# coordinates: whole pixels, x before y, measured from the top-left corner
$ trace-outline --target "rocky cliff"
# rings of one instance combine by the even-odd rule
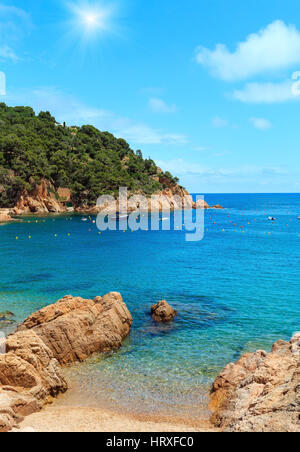
[[[32,315],[21,324],[16,332],[6,338],[6,353],[0,356],[0,432],[8,431],[19,423],[23,417],[41,409],[43,405],[59,394],[64,392],[69,388],[61,372],[61,366],[85,359],[93,354],[101,352],[107,352],[121,347],[123,339],[129,334],[132,322],[132,318],[120,294],[116,293],[111,293],[102,297],[97,297],[93,300],[86,300],[67,296],[53,305],[48,306]]]
[[[300,432],[300,332],[293,337],[289,343],[280,340],[274,345],[271,354],[264,351],[244,355],[237,363],[228,365],[213,383],[211,407],[213,414],[212,421],[218,426],[227,431],[246,432]]]
[[[16,206],[10,210],[10,214],[17,215],[30,214],[35,213],[40,214],[59,213],[63,213],[67,211],[67,202],[71,202],[72,198],[70,189],[64,188],[60,188],[56,191],[50,183],[44,180],[32,192],[23,191],[19,197]],[[191,195],[183,188],[176,184],[170,184],[169,187],[154,194],[152,198],[145,198],[145,202],[140,202],[138,198],[136,200],[130,199],[135,194],[129,193],[128,212],[134,211],[137,209],[150,212],[163,210],[171,211],[181,209],[209,209],[210,207],[206,202],[201,200],[195,203]],[[106,211],[114,211],[116,205],[119,212],[119,201],[101,207],[97,206],[91,207],[83,203],[80,205],[74,206],[74,210],[79,213],[96,214],[101,213],[105,207]],[[141,192],[136,194],[138,196],[144,194]]]
[[[18,198],[16,206],[11,210],[13,214],[18,215],[33,213],[43,214],[52,213],[59,213],[67,211],[66,206],[66,201],[69,201],[70,197],[70,191],[67,189],[60,189],[60,188],[56,191],[54,187],[50,183],[45,180],[43,180],[40,185],[37,185],[35,189],[30,192],[25,191],[21,192]],[[61,193],[67,193],[65,198],[60,196]]]

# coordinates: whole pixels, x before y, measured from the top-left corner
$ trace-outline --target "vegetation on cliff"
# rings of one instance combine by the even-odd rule
[[[179,179],[173,178],[170,173],[161,173],[152,159],[144,159],[140,150],[134,152],[124,139],[118,139],[108,132],[102,132],[90,125],[79,127],[69,127],[59,124],[49,112],[40,112],[37,116],[31,107],[8,107],[5,103],[0,103],[0,207],[14,207],[21,193],[25,191],[30,192],[43,180],[49,181],[53,186],[55,190],[62,186],[71,189],[73,205],[94,205],[98,197],[103,194],[116,194],[120,186],[125,186],[132,192],[139,192],[149,195],[177,183]]]

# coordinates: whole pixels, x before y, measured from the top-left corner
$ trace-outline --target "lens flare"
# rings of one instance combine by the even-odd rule
[[[98,1],[93,3],[85,1],[78,3],[72,3],[68,5],[72,15],[71,21],[70,33],[80,35],[82,40],[87,42],[97,38],[99,35],[112,30],[112,18],[114,10],[113,5],[108,5]]]

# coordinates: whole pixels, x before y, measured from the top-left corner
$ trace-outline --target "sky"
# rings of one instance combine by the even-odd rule
[[[295,0],[195,0],[103,0],[99,1],[31,0],[12,0],[4,3],[0,1],[0,70],[6,76],[6,91],[0,78],[0,101],[12,105],[30,105],[37,111],[48,110],[60,121],[72,125],[92,124],[101,130],[107,130],[127,140],[133,149],[142,149],[144,157],[150,157],[161,167],[172,172],[190,192],[205,193],[300,192],[300,142],[299,138],[300,84],[300,13],[299,2]]]

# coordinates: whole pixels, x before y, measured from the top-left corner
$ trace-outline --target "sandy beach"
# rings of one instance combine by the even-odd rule
[[[173,419],[163,419],[147,417],[137,417],[117,414],[109,411],[98,408],[82,407],[68,407],[51,405],[44,408],[41,412],[35,413],[27,417],[20,425],[20,429],[14,429],[13,432],[93,432],[103,432],[107,433],[114,432],[210,432],[217,431],[208,422],[202,421],[196,422]]]

